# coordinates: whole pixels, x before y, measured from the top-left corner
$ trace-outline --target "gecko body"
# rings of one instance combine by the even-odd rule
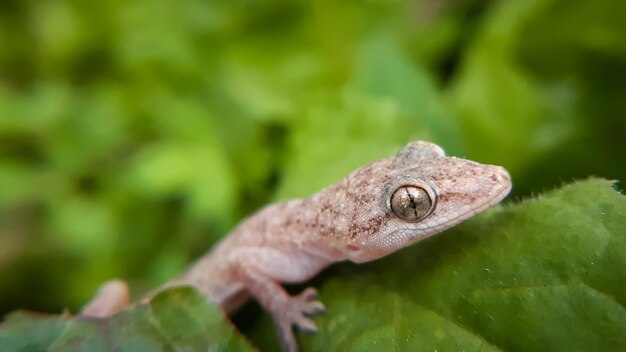
[[[356,170],[335,184],[309,197],[286,201],[267,206],[245,220],[178,279],[167,284],[161,289],[179,285],[192,285],[230,314],[249,298],[255,298],[273,317],[283,349],[289,351],[297,351],[293,325],[305,331],[317,331],[310,316],[323,312],[324,306],[316,298],[316,291],[310,287],[297,296],[289,296],[280,283],[299,283],[307,280],[332,263],[348,260],[359,263],[375,260],[449,228],[501,201],[511,189],[510,176],[501,166],[480,164],[469,160],[446,156],[441,148],[432,143],[417,141],[408,144],[394,156],[376,161]]]

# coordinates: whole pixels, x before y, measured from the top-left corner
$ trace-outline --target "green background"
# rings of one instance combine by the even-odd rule
[[[20,308],[59,313],[66,306],[75,312],[106,278],[118,277],[128,280],[136,296],[178,274],[245,215],[267,203],[284,198],[308,195],[331,183],[363,163],[394,153],[409,140],[426,139],[439,144],[450,154],[507,167],[515,183],[511,204],[590,175],[626,181],[626,3],[620,0],[406,1],[110,1],[106,2],[6,0],[0,6],[0,313]]]

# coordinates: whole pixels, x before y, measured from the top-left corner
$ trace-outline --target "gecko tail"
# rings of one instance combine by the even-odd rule
[[[128,285],[123,281],[118,279],[115,279],[104,282],[100,287],[95,297],[92,298],[81,310],[80,315],[89,317],[100,318],[105,318],[113,315],[125,307],[129,304],[129,292]]]

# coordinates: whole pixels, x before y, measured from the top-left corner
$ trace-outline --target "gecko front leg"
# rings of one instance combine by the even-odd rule
[[[243,267],[239,267],[237,271],[239,278],[248,291],[272,316],[277,329],[279,339],[284,351],[294,352],[298,350],[294,333],[292,329],[294,325],[303,331],[312,333],[318,331],[315,323],[308,316],[319,314],[325,312],[325,307],[320,301],[316,300],[317,292],[314,288],[310,287],[299,294],[295,296],[290,296],[279,283],[270,277],[252,268]]]

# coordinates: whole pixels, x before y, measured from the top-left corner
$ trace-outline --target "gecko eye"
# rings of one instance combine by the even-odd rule
[[[436,200],[435,191],[427,184],[420,180],[409,180],[402,178],[389,183],[385,189],[386,201],[385,201],[387,209],[400,219],[410,222],[415,222],[423,219],[432,213],[436,204]]]
[[[394,192],[391,198],[391,208],[394,214],[400,218],[407,221],[417,221],[429,214],[432,207],[432,201],[429,195],[423,188],[412,186],[402,186]]]

